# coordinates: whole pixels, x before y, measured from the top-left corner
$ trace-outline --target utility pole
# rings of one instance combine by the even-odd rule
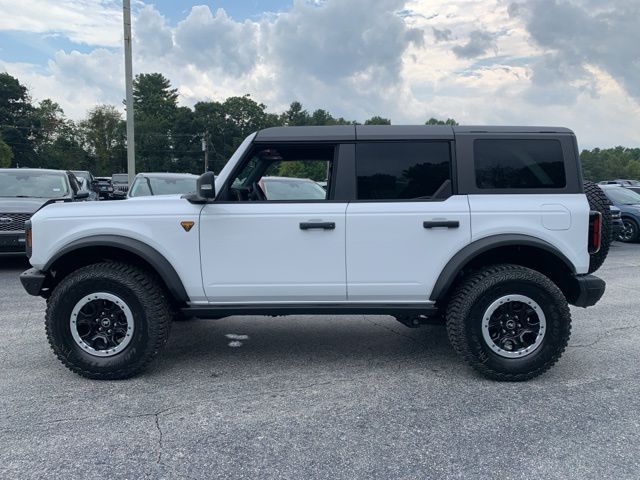
[[[133,85],[132,66],[132,47],[131,24],[131,13],[130,0],[123,0],[124,41],[125,67],[126,101],[126,119],[127,141],[127,169],[129,182],[129,186],[132,186],[135,175],[135,148],[134,125]]]
[[[209,170],[209,151],[208,147],[209,143],[209,134],[208,130],[203,134],[202,145],[202,149],[204,152],[204,173],[208,172]]]

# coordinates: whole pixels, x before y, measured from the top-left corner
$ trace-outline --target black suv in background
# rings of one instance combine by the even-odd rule
[[[96,177],[96,189],[98,193],[100,200],[104,200],[111,199],[113,195],[114,190],[112,184],[111,177]]]
[[[68,171],[37,169],[0,169],[0,256],[11,255],[24,255],[26,251],[25,230],[25,223],[32,215],[46,204],[53,202],[67,202],[88,199],[89,192],[81,190],[79,183],[74,174]]]

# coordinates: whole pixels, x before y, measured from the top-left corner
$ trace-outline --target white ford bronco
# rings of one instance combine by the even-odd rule
[[[605,282],[591,274],[604,262],[611,239],[610,210],[605,196],[592,184],[583,184],[575,134],[565,128],[413,126],[336,126],[328,127],[279,127],[262,130],[247,137],[216,178],[210,171],[199,178],[196,194],[133,198],[122,201],[48,205],[36,213],[27,226],[27,247],[32,267],[20,276],[27,293],[47,298],[46,333],[56,355],[70,370],[94,379],[115,379],[133,376],[146,367],[167,341],[172,319],[180,317],[219,318],[232,315],[361,314],[392,315],[409,327],[439,321],[445,325],[452,345],[471,366],[489,378],[514,381],[530,379],[549,369],[560,357],[569,341],[571,322],[570,306],[593,306],[604,294]],[[308,177],[310,171],[326,175],[326,192],[290,177]],[[283,177],[283,181],[267,191],[262,177]]]

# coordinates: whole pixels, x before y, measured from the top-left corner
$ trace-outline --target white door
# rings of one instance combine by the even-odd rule
[[[345,247],[345,219],[346,203],[320,202],[299,203],[240,202],[236,203],[211,203],[203,208],[200,219],[202,276],[205,293],[209,302],[231,304],[240,302],[271,303],[316,302],[346,301]]]
[[[468,197],[460,195],[450,197],[444,201],[424,202],[370,202],[350,204],[347,210],[347,278],[348,300],[376,303],[415,303],[426,302],[441,271],[452,256],[469,243],[471,235]]]
[[[428,301],[434,285],[443,268],[453,255],[471,241],[469,203],[466,195],[452,195],[451,180],[451,151],[449,139],[432,141],[425,140],[394,142],[361,142],[356,145],[356,175],[357,179],[356,200],[347,208],[347,299],[352,302],[393,303],[420,303]]]

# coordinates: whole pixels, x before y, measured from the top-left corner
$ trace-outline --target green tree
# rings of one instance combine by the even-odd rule
[[[374,116],[364,122],[365,125],[391,125],[391,121],[390,119],[379,116]]]
[[[316,161],[286,161],[279,164],[278,173],[279,176],[300,178],[307,178],[316,181],[323,181],[327,180],[327,166],[326,162]]]
[[[136,157],[137,171],[172,171],[175,160],[172,129],[178,109],[177,102],[177,90],[171,87],[170,81],[160,73],[138,74],[133,81],[134,113],[136,131],[135,135],[136,147]]]
[[[0,168],[7,168],[11,166],[11,161],[13,157],[13,153],[10,147],[3,141],[0,136]]]
[[[134,111],[136,115],[153,118],[168,119],[176,113],[178,96],[177,89],[171,87],[170,80],[159,73],[151,73],[149,74],[137,74],[133,82]]]
[[[59,104],[50,99],[43,99],[34,111],[34,115],[38,120],[39,129],[38,136],[38,142],[42,144],[46,144],[55,140],[56,135],[61,128],[66,124],[67,120],[64,115],[64,111]]]
[[[424,123],[426,124],[424,125],[446,125],[457,126],[458,122],[451,118],[447,118],[446,120],[440,120],[433,117],[432,117]]]
[[[34,109],[27,89],[14,77],[5,72],[0,74],[0,134],[7,145],[11,148],[13,155],[12,165],[29,166],[38,166],[38,156],[36,152],[35,140],[38,135],[39,125],[37,119],[34,115]]]
[[[103,173],[95,171],[89,154],[83,147],[83,141],[81,130],[71,121],[65,121],[56,128],[55,134],[53,139],[45,143],[43,143],[39,151],[40,159],[40,165],[45,168],[72,170],[91,170],[95,173]]]
[[[200,145],[207,133],[207,143],[210,153],[210,170],[219,172],[226,162],[246,136],[257,130],[282,124],[283,120],[281,116],[266,112],[266,106],[253,100],[248,94],[240,97],[229,97],[223,102],[200,102],[195,105],[193,127],[195,136],[190,141]],[[202,151],[198,163],[198,171],[202,171]]]
[[[310,124],[310,116],[306,109],[304,110],[301,103],[297,101],[295,101],[290,104],[290,108],[281,115],[282,124],[288,126],[302,126]]]
[[[627,148],[619,146],[614,148],[604,149],[583,150],[580,156],[583,170],[583,175],[585,179],[595,181],[617,179],[617,178],[640,179],[640,148]]]
[[[91,170],[97,175],[110,175],[115,172],[124,171],[126,164],[125,124],[122,119],[121,113],[113,105],[99,105],[89,110],[87,117],[80,124],[83,145],[91,159]]]

